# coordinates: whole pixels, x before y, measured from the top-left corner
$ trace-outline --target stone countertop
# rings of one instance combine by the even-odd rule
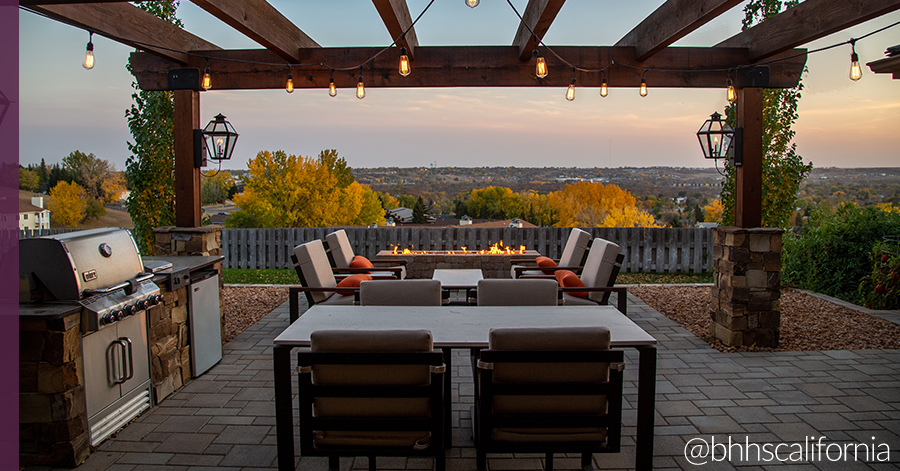
[[[167,274],[182,271],[192,271],[206,268],[224,260],[224,256],[219,255],[217,256],[162,256],[142,257],[142,261],[147,261],[160,262],[164,261],[172,263],[172,267],[155,273],[156,275]]]
[[[41,318],[46,320],[59,319],[80,312],[82,307],[78,302],[60,302],[58,303],[24,304],[19,304],[19,316],[25,318]]]

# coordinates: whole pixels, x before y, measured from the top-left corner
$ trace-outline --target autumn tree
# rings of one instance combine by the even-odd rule
[[[30,191],[38,191],[40,184],[38,173],[20,166],[19,169],[19,189]]]
[[[101,188],[103,196],[103,203],[113,203],[120,200],[122,194],[126,191],[125,176],[123,172],[112,172],[101,184]]]
[[[234,185],[234,180],[229,172],[221,171],[209,177],[201,175],[201,204],[206,205],[224,203],[228,197],[229,191]]]
[[[555,227],[658,227],[652,215],[636,207],[636,199],[626,191],[613,184],[607,185],[594,182],[579,182],[572,185],[568,184],[561,190],[551,193],[549,200],[551,207],[558,213],[558,220]]]
[[[800,155],[796,153],[796,144],[791,142],[795,134],[792,128],[798,117],[797,111],[803,85],[801,81],[794,89],[766,89],[763,94],[762,183],[762,227],[783,227],[788,224],[793,213],[800,185],[803,180],[812,170],[812,163],[805,164]],[[800,0],[751,0],[744,9],[743,31],[788,8],[797,5]],[[735,197],[735,179],[736,169],[732,166],[726,166],[726,179],[721,194],[724,210],[723,221],[724,225],[734,225]],[[732,104],[726,110],[727,120],[731,126],[735,126],[736,104]]]
[[[488,186],[488,187],[472,190],[465,204],[465,213],[473,218],[492,219],[505,219],[515,217],[519,217],[523,211],[524,205],[524,201],[522,197],[506,187]]]
[[[102,187],[103,182],[110,178],[115,171],[114,167],[107,161],[96,157],[93,153],[85,154],[77,149],[62,159],[63,168],[67,169],[71,174],[76,182],[81,186],[89,197],[99,200],[104,198]]]
[[[351,173],[352,169],[347,164],[346,160],[338,156],[337,150],[333,149],[320,151],[318,158],[319,164],[325,166],[328,170],[336,179],[336,184],[338,187],[345,188],[355,181]]]
[[[379,199],[384,210],[396,209],[401,206],[398,199],[385,192],[376,192],[376,194]]]
[[[76,183],[72,183],[60,181],[54,187],[50,189],[48,207],[55,222],[67,228],[75,228],[84,217],[87,204],[83,197],[84,193],[83,189]]]
[[[723,217],[724,207],[720,199],[712,199],[710,204],[703,206],[703,222],[716,222],[721,223]]]

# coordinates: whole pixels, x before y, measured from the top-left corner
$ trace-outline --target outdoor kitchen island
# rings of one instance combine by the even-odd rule
[[[109,380],[122,390],[121,403],[133,410],[129,414],[137,415],[181,387],[192,377],[189,295],[193,280],[221,273],[222,256],[184,256],[180,257],[144,257],[145,266],[157,259],[166,259],[173,267],[153,274],[152,282],[159,287],[157,302],[95,332],[85,332],[83,321],[86,299],[19,304],[20,345],[19,350],[19,466],[38,465],[78,466],[89,455],[91,445],[103,440],[109,433],[98,433],[97,417],[105,415],[109,407],[103,407],[103,413],[94,413],[96,400],[87,398],[92,393],[87,370],[98,368],[97,360],[87,360],[91,349],[85,350],[85,338],[103,335],[113,327],[120,328],[112,342],[116,343],[123,338],[122,357],[110,349],[121,370],[114,371],[123,375]],[[221,296],[221,276],[214,281],[217,297]],[[117,429],[124,416],[111,423]],[[130,366],[123,358],[132,358],[135,362]],[[102,356],[99,366],[106,368]],[[134,386],[123,387],[137,381]]]

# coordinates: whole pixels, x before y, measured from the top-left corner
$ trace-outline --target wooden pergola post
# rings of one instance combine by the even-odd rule
[[[176,226],[184,228],[193,228],[201,226],[200,198],[200,169],[194,166],[194,130],[199,128],[200,121],[199,92],[194,90],[174,90],[174,141],[175,161],[174,165],[175,189],[175,206]]]
[[[761,216],[762,196],[761,192],[762,184],[762,140],[763,126],[762,122],[763,88],[742,88],[738,90],[736,124],[738,128],[743,128],[743,141],[741,145],[743,164],[736,167],[735,184],[735,207],[734,222],[736,227],[747,228],[758,227],[762,225]]]

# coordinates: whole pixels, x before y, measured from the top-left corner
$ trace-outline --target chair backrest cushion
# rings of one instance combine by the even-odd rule
[[[294,248],[294,254],[298,262],[297,268],[301,271],[307,287],[335,287],[337,283],[334,276],[321,240],[316,239],[300,245]],[[314,302],[319,303],[329,298],[334,293],[326,292],[312,292],[311,295]]]
[[[323,330],[310,333],[311,350],[317,352],[430,352],[434,349],[431,332],[427,330]],[[358,387],[389,385],[426,385],[430,383],[430,371],[428,365],[312,365],[312,380],[314,384],[335,385],[353,385]],[[316,398],[314,404],[315,414],[319,416],[336,417],[424,417],[430,414],[429,399],[355,398],[336,398]]]
[[[620,247],[614,243],[597,237],[593,242],[582,272],[581,280],[586,287],[604,287],[608,286],[619,252]],[[604,293],[599,291],[589,292],[588,298],[597,302],[601,302],[604,297]]]
[[[360,305],[365,306],[441,306],[441,281],[429,279],[415,279],[413,280],[374,280],[361,283],[360,288]]]
[[[559,260],[559,266],[569,267],[576,266],[580,266],[591,239],[590,234],[578,228],[573,228],[570,233]]]
[[[482,306],[523,306],[527,305],[540,306],[554,306],[558,305],[557,286],[555,280],[543,279],[483,279],[478,281],[477,290],[477,305]]]
[[[354,256],[353,250],[345,231],[343,229],[327,234],[325,237],[327,243],[336,268],[348,268]]]

